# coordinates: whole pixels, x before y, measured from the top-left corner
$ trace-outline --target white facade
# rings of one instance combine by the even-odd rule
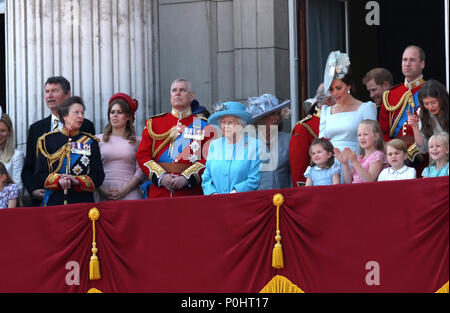
[[[154,8],[151,1],[143,0],[102,0],[98,1],[84,0],[75,1],[55,0],[38,0],[34,1],[20,0],[7,0],[6,6],[7,88],[7,111],[15,125],[17,146],[24,150],[29,125],[50,113],[45,103],[43,93],[45,80],[51,76],[63,75],[71,82],[72,95],[82,96],[87,107],[86,117],[95,123],[97,133],[101,132],[107,122],[107,110],[109,97],[116,92],[125,92],[138,99],[140,104],[136,117],[137,128],[142,130],[146,116],[156,113],[146,103],[154,103],[158,97],[156,90],[155,70],[156,56],[154,49]]]
[[[7,98],[7,112],[12,118],[16,131],[16,142],[19,148],[25,150],[28,126],[49,114],[44,99],[44,83],[48,77],[62,75],[71,81],[72,94],[83,98],[87,107],[86,117],[95,123],[97,134],[102,131],[107,122],[106,113],[109,99],[115,92],[124,92],[139,100],[139,108],[136,115],[136,127],[138,134],[142,131],[147,117],[169,110],[170,104],[169,91],[171,82],[177,77],[185,77],[191,81],[200,104],[211,110],[214,103],[226,100],[245,101],[250,97],[270,92],[281,98],[289,98],[289,29],[287,0],[53,0],[6,0]]]

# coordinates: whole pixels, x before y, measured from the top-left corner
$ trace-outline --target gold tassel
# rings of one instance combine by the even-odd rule
[[[272,262],[272,267],[276,269],[280,269],[284,268],[284,264],[282,247],[281,242],[281,233],[279,225],[280,220],[279,216],[280,210],[280,206],[284,203],[284,199],[283,195],[280,194],[276,194],[273,199],[273,202],[276,207],[277,205],[277,227],[275,239],[277,241],[273,249]]]
[[[92,208],[89,212],[88,216],[92,220],[93,230],[93,239],[92,248],[91,250],[93,254],[90,259],[90,264],[89,268],[90,270],[89,274],[90,280],[99,280],[101,277],[100,273],[99,260],[97,256],[98,250],[96,244],[96,240],[95,221],[97,221],[100,217],[100,213],[98,209],[96,208]]]

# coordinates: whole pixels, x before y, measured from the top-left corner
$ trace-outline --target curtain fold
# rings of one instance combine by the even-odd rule
[[[85,293],[94,288],[106,293],[116,292],[193,293],[255,293],[264,290],[319,292],[436,292],[448,282],[449,272],[449,177],[416,180],[348,185],[309,187],[228,195],[202,196],[168,199],[110,202],[42,208],[21,208],[0,210],[0,292],[70,292]],[[275,243],[276,225],[276,208],[273,203],[273,196],[280,192],[286,199],[280,210],[280,226],[284,268],[277,270],[272,267],[272,252]],[[96,224],[96,239],[101,276],[101,280],[89,281],[89,261],[92,254],[92,223],[87,213],[95,206],[102,214]],[[371,271],[366,269],[370,261],[379,264],[379,285],[368,286],[366,277]],[[71,261],[79,264],[79,285],[67,286],[67,276],[73,274],[67,266]]]

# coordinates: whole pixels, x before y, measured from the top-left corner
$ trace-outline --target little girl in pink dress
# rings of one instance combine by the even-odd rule
[[[357,156],[356,152],[346,147],[343,152],[336,148],[335,151],[336,156],[341,163],[344,177],[345,183],[357,183],[377,181],[378,176],[387,165],[387,160],[383,150],[383,137],[378,122],[371,120],[364,120],[359,124],[358,131],[358,140],[361,150],[361,155]]]

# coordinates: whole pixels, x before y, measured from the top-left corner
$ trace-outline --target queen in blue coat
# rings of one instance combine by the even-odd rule
[[[261,162],[258,151],[259,147],[257,140],[248,134],[244,129],[246,125],[252,121],[252,115],[245,110],[245,106],[241,103],[237,102],[225,102],[216,106],[215,113],[210,116],[208,120],[209,123],[219,128],[219,138],[210,142],[206,166],[202,179],[202,187],[205,195],[245,192],[257,190],[261,179],[261,174],[260,170]]]

